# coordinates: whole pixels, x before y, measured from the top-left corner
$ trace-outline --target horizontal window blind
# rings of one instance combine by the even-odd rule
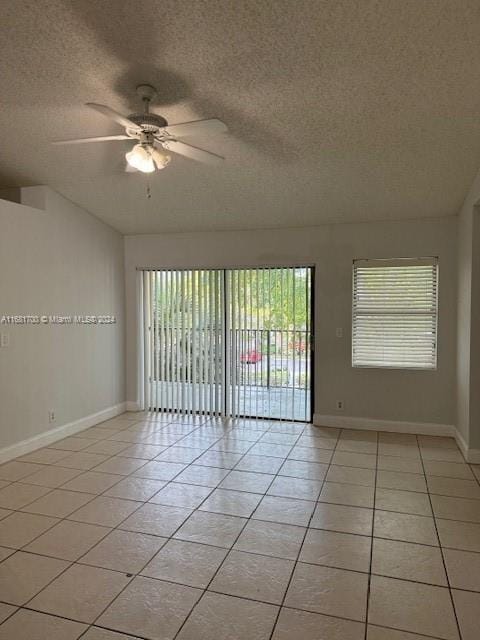
[[[438,291],[438,260],[434,258],[417,259],[367,260],[355,260],[353,268],[352,363],[354,367],[375,367],[421,369],[435,369],[437,361],[437,313]]]

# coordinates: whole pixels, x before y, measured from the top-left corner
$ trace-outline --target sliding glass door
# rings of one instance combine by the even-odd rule
[[[144,354],[144,405],[147,410],[237,417],[244,416],[290,420],[311,420],[312,358],[312,267],[274,268],[223,270],[144,270],[142,278]]]

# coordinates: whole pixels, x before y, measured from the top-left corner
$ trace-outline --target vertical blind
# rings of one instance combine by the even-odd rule
[[[309,420],[311,411],[310,389],[311,385],[311,268],[290,267],[228,270],[141,270],[143,316],[144,409],[159,411],[231,416],[269,417],[292,420]]]
[[[353,266],[352,364],[356,367],[375,367],[421,369],[435,369],[437,362],[438,258],[422,258],[417,259],[367,260],[355,260]]]

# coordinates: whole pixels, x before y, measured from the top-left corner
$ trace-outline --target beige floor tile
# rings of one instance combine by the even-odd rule
[[[227,550],[211,546],[178,540],[170,540],[140,573],[145,576],[205,589],[227,554]]]
[[[222,489],[215,489],[209,497],[203,502],[199,508],[201,511],[205,511],[249,518],[250,517],[262,498],[259,494]]]
[[[378,451],[379,455],[393,456],[398,457],[407,458],[416,460],[420,460],[420,452],[419,448],[417,444],[404,444],[388,442],[379,442]]]
[[[202,590],[138,576],[112,604],[98,620],[98,624],[127,633],[131,633],[150,640],[162,640],[173,639],[188,615],[202,594]]]
[[[480,525],[475,523],[469,523],[450,520],[443,520],[439,518],[436,521],[440,541],[442,546],[462,550],[480,552]]]
[[[432,516],[432,511],[428,494],[409,491],[390,489],[377,488],[376,493],[376,500],[375,505],[377,509],[388,511],[392,511],[417,515]]]
[[[178,635],[177,640],[227,640],[269,640],[278,611],[278,607],[271,605],[234,597],[207,592],[202,598]]]
[[[156,461],[174,462],[179,463],[189,464],[197,460],[204,453],[204,449],[189,448],[185,446],[173,446],[166,449],[155,458]]]
[[[298,440],[295,446],[298,446],[312,448],[317,448],[327,450],[334,450],[336,445],[336,439],[332,438],[327,438],[317,437],[306,435],[302,435]]]
[[[310,447],[294,446],[289,455],[288,459],[298,460],[310,462],[323,463],[329,464],[333,455],[333,450],[321,449]]]
[[[458,633],[450,595],[447,588],[376,576],[372,576],[370,591],[369,616],[369,622],[373,624],[431,636],[448,640],[458,640]]]
[[[213,490],[213,488],[196,485],[190,485],[173,482],[166,485],[149,500],[151,503],[182,507],[192,509],[197,508]]]
[[[95,525],[79,523],[64,520],[32,542],[25,548],[30,552],[72,561],[76,560],[80,557],[101,540],[111,530],[107,528]]]
[[[24,511],[37,514],[55,517],[59,518],[63,518],[69,515],[74,511],[93,499],[95,495],[67,491],[60,489],[56,489],[52,491],[45,489],[50,492],[22,509]]]
[[[14,553],[16,552],[14,551],[16,550],[3,547],[0,547],[0,562],[2,561]]]
[[[399,433],[391,432],[380,432],[378,439],[379,443],[401,444],[402,445],[418,446],[417,436],[414,434]]]
[[[418,435],[418,441],[421,448],[425,447],[448,448],[456,450],[458,448],[455,441],[453,437],[434,436],[426,435]]]
[[[125,447],[125,443],[117,443],[122,445],[122,450],[117,454],[122,457],[143,459],[144,460],[152,460],[161,454],[165,451],[165,447],[160,445],[151,445],[139,444],[129,445]],[[114,444],[113,440],[111,444]]]
[[[113,527],[117,526],[138,509],[142,503],[133,501],[103,496],[99,496],[70,515],[69,519],[79,522],[102,525],[108,527]]]
[[[33,502],[38,498],[49,492],[48,488],[19,483],[20,482],[15,482],[0,490],[0,508],[11,510],[17,510]]]
[[[373,625],[367,625],[367,640],[426,640],[426,636],[397,630]]]
[[[448,586],[441,552],[438,547],[374,538],[373,543],[372,566],[372,573],[384,576],[427,583],[442,586]]]
[[[55,488],[60,486],[78,476],[82,472],[77,469],[64,468],[56,466],[49,466],[43,465],[42,469],[29,476],[23,480],[26,483],[46,487]]]
[[[334,568],[298,563],[288,590],[285,602],[285,606],[361,621],[365,621],[366,612],[368,581],[368,575],[351,571],[346,571]]]
[[[192,464],[175,478],[176,482],[209,487],[216,488],[229,473],[228,469],[215,468]]]
[[[433,518],[422,516],[376,510],[374,520],[374,536],[384,538],[429,545],[438,545],[438,541]]]
[[[87,628],[87,625],[80,623],[28,610],[21,609],[5,623],[0,628],[0,640],[77,640]]]
[[[166,485],[166,481],[162,481],[135,477],[127,477],[122,480],[106,491],[105,491],[103,495],[111,497],[143,502],[150,499],[161,489]]]
[[[290,560],[275,558],[235,551],[231,551],[209,586],[209,590],[229,595],[275,604],[281,604],[289,582],[294,566],[294,562]]]
[[[114,530],[105,537],[94,547],[81,558],[81,563],[128,573],[138,573],[164,545],[168,539],[140,533],[118,530]]]
[[[360,441],[367,442],[378,442],[378,432],[371,430],[366,430],[350,429],[346,428],[341,430],[340,439],[347,439]]]
[[[403,490],[427,493],[427,487],[425,477],[420,474],[406,473],[382,470],[377,471],[377,487],[391,489]]]
[[[364,535],[368,536],[372,536],[373,510],[364,508],[324,503],[318,503],[309,526],[313,528],[326,529],[334,531]]]
[[[141,507],[121,524],[121,528],[125,530],[134,531],[166,537],[170,537],[191,514],[191,509],[186,509],[178,507],[159,505],[148,503]]]
[[[69,452],[60,450],[47,448],[42,448],[44,449],[39,449],[19,458],[18,461],[25,462],[30,462],[38,464],[53,464],[66,457],[69,455]]]
[[[29,604],[33,609],[78,621],[92,623],[100,614],[125,587],[131,580],[121,573],[83,565],[75,564],[70,567],[32,600]]]
[[[464,479],[475,479],[468,465],[450,462],[432,461],[426,460],[428,461],[424,461],[425,471],[427,475]]]
[[[105,455],[117,455],[126,450],[130,446],[125,443],[106,440],[96,442],[85,449],[85,453],[93,453]]]
[[[50,448],[62,450],[73,452],[74,451],[80,451],[86,448],[92,444],[92,440],[88,438],[76,437],[72,436],[68,437],[49,445],[49,449]]]
[[[360,507],[373,508],[374,504],[374,497],[375,491],[374,487],[363,486],[359,486],[329,482],[325,482],[319,497],[319,501],[321,502]]]
[[[432,504],[435,515],[438,518],[449,519],[468,522],[480,523],[480,501],[463,498],[431,495]]]
[[[409,473],[423,474],[423,468],[421,460],[391,456],[378,455],[377,468],[381,470]]]
[[[0,602],[0,624],[3,622],[17,610],[17,608],[15,605],[11,605],[3,603]],[[0,628],[0,634],[1,632],[1,626]],[[7,637],[10,638],[10,636]]]
[[[459,450],[443,448],[429,447],[422,447],[421,452],[423,459],[427,461],[433,460],[438,461],[461,463],[466,463],[462,455]]]
[[[233,469],[242,457],[241,454],[213,451],[207,451],[195,460],[195,464],[227,469]]]
[[[22,605],[27,602],[52,580],[68,567],[68,562],[36,555],[19,551],[5,560],[0,565],[0,599],[10,604]]]
[[[295,638],[302,640],[364,640],[364,623],[356,622],[314,613],[296,610],[283,607],[281,611],[271,640],[291,640]]]
[[[63,467],[81,470],[89,470],[107,460],[108,456],[100,454],[81,452],[74,453],[59,461],[56,465]]]
[[[226,548],[230,548],[234,543],[244,526],[247,519],[243,518],[212,513],[195,511],[176,533],[174,537],[180,539],[192,542],[203,543]]]
[[[97,473],[93,471],[88,471],[81,474],[72,480],[66,483],[62,488],[68,490],[94,494],[100,494],[109,489],[125,478],[119,475],[114,475],[102,473]]]
[[[272,474],[243,471],[232,470],[219,485],[220,488],[236,490],[264,494],[269,487],[274,477]]]
[[[340,438],[337,443],[336,450],[338,452],[344,451],[353,453],[366,454],[376,455],[377,451],[377,443],[374,441],[367,441],[357,440],[349,438]]]
[[[145,460],[134,458],[115,456],[108,459],[96,467],[95,466],[95,471],[121,475],[129,475],[134,472],[139,470],[146,464],[147,464]]]
[[[68,562],[60,560],[22,552],[18,552],[9,557],[0,564],[0,596],[2,601],[16,605],[23,605],[28,601],[68,566]]]
[[[284,497],[294,498],[314,501],[318,499],[322,485],[322,481],[297,478],[293,478],[281,476],[277,476],[273,481],[267,492],[268,495],[274,495]]]
[[[241,458],[235,467],[235,470],[240,471],[245,471],[272,474],[276,474],[284,462],[281,458],[266,456],[262,456],[247,454]],[[239,453],[234,455],[240,455]]]
[[[260,438],[260,442],[268,442],[276,444],[294,445],[298,439],[299,434],[287,434],[275,432],[267,432]]]
[[[331,465],[327,473],[326,478],[326,482],[343,483],[364,486],[368,486],[372,487],[375,486],[375,471],[370,469],[364,469],[347,467],[335,465]]]
[[[328,465],[314,462],[300,461],[289,459],[284,462],[284,463],[278,473],[282,476],[287,476],[306,479],[323,481],[324,478],[328,469]]]
[[[462,637],[462,640],[478,640],[479,630],[480,594],[463,591],[452,590],[455,608]]]
[[[237,438],[233,437],[227,437],[221,439],[216,443],[212,446],[212,450],[221,451],[231,452],[236,453],[245,453],[251,448],[252,444],[251,442],[238,440]]]
[[[99,628],[92,625],[84,636],[82,636],[81,640],[138,640],[138,638],[128,635]]]
[[[0,545],[13,548],[18,549],[27,544],[57,523],[59,519],[39,515],[17,512],[15,512],[0,521]]]
[[[254,513],[252,517],[253,519],[303,526],[307,526],[309,522],[315,506],[315,502],[274,496],[264,496]]]
[[[444,549],[443,552],[448,575],[451,587],[453,588],[480,592],[480,554],[471,552],[461,551],[450,549]]]
[[[15,460],[6,463],[0,466],[0,479],[13,482],[23,479],[42,469],[42,465],[33,463],[21,462]]]
[[[164,462],[159,462],[154,460],[146,463],[133,474],[137,477],[148,478],[158,480],[170,481],[179,474],[186,468],[186,465],[182,463]]]
[[[263,443],[257,443],[253,445],[249,452],[254,455],[263,455],[284,458],[288,456],[292,448],[292,445],[273,444],[271,443],[261,442]],[[299,439],[298,442],[299,444],[301,439]]]
[[[332,464],[341,466],[354,467],[369,469],[376,469],[376,455],[374,454],[358,453],[346,451],[340,451],[337,449],[334,454],[332,460]]]
[[[299,558],[302,562],[321,565],[343,569],[347,569],[364,572],[368,572],[370,567],[371,538],[356,535],[313,529],[308,529]]]
[[[243,531],[234,546],[236,550],[260,554],[294,560],[297,558],[305,533],[305,528],[297,526],[259,521],[250,520]]]
[[[476,480],[469,480],[452,478],[448,478],[436,476],[427,476],[427,482],[430,493],[440,495],[468,498],[471,499],[480,499],[480,487]]]

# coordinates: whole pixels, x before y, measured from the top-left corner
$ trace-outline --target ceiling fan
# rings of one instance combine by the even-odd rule
[[[156,89],[150,85],[142,84],[135,89],[144,106],[144,112],[132,114],[127,117],[104,105],[93,103],[85,103],[91,108],[125,127],[125,134],[117,135],[54,141],[53,144],[60,145],[123,140],[135,140],[136,144],[125,156],[127,162],[126,171],[140,171],[146,173],[165,168],[169,164],[171,157],[167,151],[182,155],[193,160],[211,164],[217,164],[223,161],[224,157],[189,144],[177,138],[196,136],[204,136],[228,131],[226,125],[218,119],[210,119],[171,125],[160,115],[154,114],[149,111],[151,101],[157,94]]]

